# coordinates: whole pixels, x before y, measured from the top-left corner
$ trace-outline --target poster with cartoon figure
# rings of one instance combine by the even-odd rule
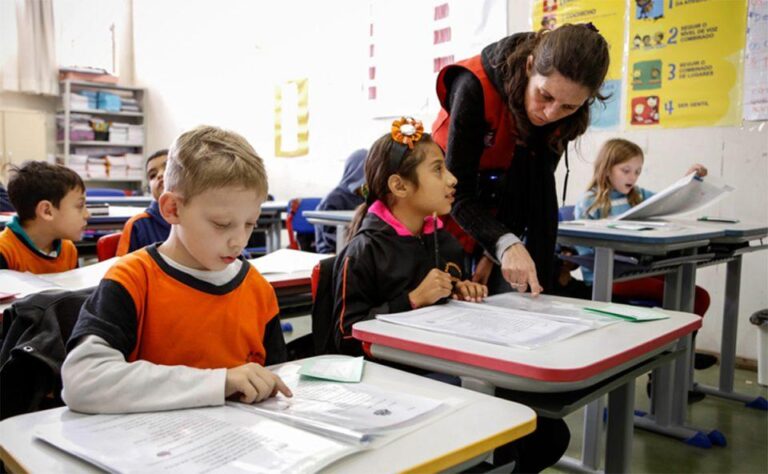
[[[742,60],[746,34],[747,0],[631,0],[629,23],[627,67],[631,74],[627,87],[627,123],[630,128],[652,127],[673,128],[679,127],[736,125],[742,122]]]
[[[622,81],[625,49],[624,45],[627,5],[625,0],[533,0],[532,29],[536,31],[543,29],[553,29],[565,23],[592,23],[605,38],[609,45],[610,65],[605,82],[600,93],[608,98],[604,103],[596,102],[591,109],[591,127],[606,129],[617,128],[621,122],[621,106],[623,102]]]

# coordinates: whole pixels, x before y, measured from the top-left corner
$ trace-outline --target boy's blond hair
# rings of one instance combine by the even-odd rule
[[[266,199],[268,191],[268,180],[263,162],[251,145],[240,135],[234,132],[211,126],[199,126],[181,134],[170,147],[164,177],[165,190],[177,192],[187,201],[209,189],[228,187],[236,187],[255,190],[260,193],[262,199]]]

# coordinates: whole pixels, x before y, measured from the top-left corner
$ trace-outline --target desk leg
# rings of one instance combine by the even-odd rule
[[[271,225],[273,230],[272,235],[272,245],[273,251],[278,251],[281,247],[281,242],[282,222],[279,216],[278,216],[275,223]]]
[[[733,391],[734,381],[736,343],[739,313],[740,284],[742,264],[742,257],[738,256],[727,263],[726,273],[725,296],[721,341],[719,388],[696,384],[695,390],[708,394],[749,404],[759,401],[761,397],[748,396]]]
[[[605,248],[597,247],[595,250],[595,259],[593,289],[592,300],[610,302],[612,298],[614,251],[612,248]]]
[[[599,467],[600,441],[602,429],[603,409],[604,404],[602,397],[588,404],[585,409],[584,420],[582,454],[581,458],[584,467],[595,470]],[[603,301],[610,302],[612,297],[614,251],[610,248],[596,247],[595,252],[595,260],[593,290],[592,299],[596,301]]]
[[[740,282],[742,258],[743,257],[739,256],[727,263],[726,283],[721,345],[721,362],[719,382],[719,387],[722,392],[733,392],[736,342],[738,323],[740,288]]]
[[[605,461],[605,473],[624,473],[629,472],[632,451],[633,427],[633,420],[635,381],[630,379],[626,384],[613,390],[608,396],[608,419]]]
[[[336,226],[336,250],[337,256],[341,252],[346,245],[347,241],[346,235],[347,233],[347,224],[341,224]]]

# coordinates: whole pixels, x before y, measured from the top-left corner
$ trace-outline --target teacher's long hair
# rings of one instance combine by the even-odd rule
[[[530,36],[514,47],[500,64],[508,106],[514,117],[521,140],[525,140],[534,134],[544,133],[549,147],[558,154],[563,152],[569,141],[573,140],[585,132],[590,122],[590,106],[595,100],[604,101],[607,97],[600,94],[599,90],[606,76],[609,64],[609,54],[607,42],[591,24],[565,24],[554,30],[543,30]],[[533,71],[546,76],[556,71],[566,78],[587,88],[590,92],[589,99],[574,113],[551,124],[536,128],[529,120],[525,110],[524,100],[528,79],[526,64],[529,56],[533,56]]]

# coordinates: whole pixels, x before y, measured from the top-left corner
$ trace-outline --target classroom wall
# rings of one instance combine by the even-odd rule
[[[323,195],[339,181],[344,159],[352,150],[368,145],[385,129],[389,119],[370,119],[361,106],[365,63],[356,63],[353,58],[365,59],[367,16],[366,2],[347,1],[325,2],[298,1],[267,4],[242,0],[226,2],[133,0],[133,23],[136,84],[149,88],[148,150],[164,147],[182,130],[201,123],[211,123],[238,131],[247,137],[266,161],[270,177],[270,191],[279,199]],[[704,128],[622,132],[588,132],[571,151],[572,163],[567,203],[575,203],[591,174],[591,163],[601,143],[612,136],[621,136],[640,143],[648,157],[641,183],[652,189],[661,189],[681,176],[692,162],[706,164],[713,176],[721,176],[737,190],[714,211],[746,221],[768,222],[768,193],[760,192],[768,173],[768,129],[757,124],[740,127]],[[278,78],[293,79],[310,76],[310,155],[297,158],[274,157],[274,83]],[[756,358],[755,330],[746,321],[749,314],[768,305],[768,252],[745,256],[737,355],[749,358]],[[698,347],[718,352],[723,301],[724,265],[699,271],[698,282],[710,292],[712,305],[698,339]],[[509,0],[509,32],[528,31],[530,12],[528,2]],[[299,44],[292,34],[298,30],[312,40]],[[303,59],[288,67],[280,58],[293,56]],[[557,173],[560,189],[564,172],[562,165]],[[429,124],[433,117],[426,115],[419,117]]]
[[[574,204],[585,189],[592,174],[592,164],[600,147],[608,138],[621,137],[639,143],[646,157],[639,184],[652,190],[661,190],[681,177],[692,163],[701,163],[707,167],[711,176],[722,179],[736,190],[706,213],[731,217],[747,222],[768,223],[768,192],[765,187],[768,176],[768,125],[764,122],[747,122],[743,126],[702,128],[664,129],[645,131],[589,131],[569,149],[571,171],[568,186],[567,204]],[[737,338],[737,356],[752,359],[757,357],[756,339],[757,331],[748,321],[749,314],[768,307],[768,252],[764,251],[743,256],[739,327]],[[711,294],[711,306],[704,318],[704,325],[697,337],[697,348],[719,353],[726,266],[720,265],[703,269],[697,272],[697,283]],[[509,1],[509,32],[530,31],[530,5],[526,2]],[[556,174],[559,196],[562,191],[565,168],[562,160]]]
[[[109,19],[114,19],[116,44],[115,50],[117,74],[120,78],[121,84],[132,85],[134,81],[133,72],[133,49],[132,0],[56,0],[54,13],[65,11],[72,14],[60,19],[58,24],[64,23],[69,32],[84,31],[95,28],[93,11],[98,8],[99,14],[95,16],[101,21],[97,26],[104,30],[109,28]],[[45,114],[47,134],[46,149],[50,158],[58,153],[55,140],[56,130],[55,116],[57,108],[62,107],[58,96],[33,95],[7,91],[0,91],[0,110],[28,110],[39,111]],[[61,31],[57,36],[57,48],[63,48]]]
[[[298,1],[276,2],[185,0],[121,0],[121,12],[117,26],[119,42],[118,67],[123,83],[148,87],[148,151],[164,147],[182,130],[201,123],[212,123],[235,130],[246,136],[264,158],[269,169],[271,193],[283,200],[298,195],[323,196],[340,178],[344,160],[351,151],[370,144],[386,127],[389,119],[368,119],[360,107],[366,65],[357,64],[349,58],[365,58],[367,18],[367,2],[350,0],[327,2]],[[768,222],[768,193],[764,192],[768,169],[768,125],[748,124],[742,127],[701,128],[622,132],[588,132],[571,151],[571,175],[567,202],[573,204],[588,182],[593,158],[602,141],[618,135],[640,143],[648,157],[641,184],[658,190],[675,181],[693,161],[707,165],[712,175],[722,177],[737,190],[713,210],[746,221]],[[273,147],[273,85],[276,78],[291,79],[310,76],[310,155],[298,158],[275,158]],[[737,355],[749,358],[756,358],[755,330],[746,322],[749,313],[768,306],[768,251],[744,256],[740,322]],[[699,271],[699,283],[712,295],[712,305],[698,338],[698,347],[718,352],[725,267],[717,266]],[[55,99],[0,92],[0,108],[43,110],[47,115],[50,132],[48,151],[55,154],[54,127]],[[529,31],[530,5],[524,0],[509,0],[509,32]],[[303,58],[289,68],[277,57]],[[292,35],[298,29],[310,40],[299,44]],[[564,173],[562,165],[557,172],[560,190]],[[427,114],[419,117],[429,124],[433,118]]]

